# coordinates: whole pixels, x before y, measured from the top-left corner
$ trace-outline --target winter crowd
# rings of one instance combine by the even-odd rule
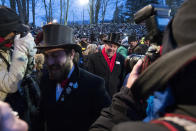
[[[186,0],[169,23],[166,28],[160,45],[151,41],[146,37],[141,37],[145,32],[144,26],[127,24],[114,24],[86,25],[82,27],[61,25],[57,23],[51,23],[43,26],[39,33],[31,31],[29,26],[22,24],[19,17],[16,12],[9,8],[4,6],[0,6],[0,131],[131,131],[196,131],[196,58],[196,38],[194,32],[196,32],[196,0]]]

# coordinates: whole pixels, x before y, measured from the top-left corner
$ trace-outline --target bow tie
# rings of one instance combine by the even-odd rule
[[[65,80],[61,82],[61,88],[64,88],[68,83],[69,79],[67,77]]]

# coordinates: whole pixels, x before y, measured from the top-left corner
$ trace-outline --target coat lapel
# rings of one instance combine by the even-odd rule
[[[119,67],[121,64],[119,60],[119,55],[117,53],[116,59],[114,65],[114,67],[113,72],[117,71]]]
[[[100,63],[103,67],[104,66],[105,71],[106,69],[110,71],[109,67],[106,60],[105,59],[102,53],[101,52],[99,53]]]

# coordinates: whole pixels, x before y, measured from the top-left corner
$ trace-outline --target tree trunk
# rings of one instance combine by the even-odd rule
[[[113,22],[116,23],[118,22],[118,17],[119,13],[118,4],[118,0],[116,0],[115,10],[114,13],[113,18]]]
[[[28,23],[27,16],[27,11],[26,4],[26,0],[22,0],[22,10],[24,18],[25,25],[26,24]]]
[[[90,24],[94,24],[94,0],[92,0],[89,2],[90,10]]]
[[[62,3],[63,5],[62,0],[60,0],[60,24],[62,24],[62,16],[63,10],[62,5],[63,7]]]
[[[104,23],[105,15],[107,8],[107,7],[109,0],[103,0],[102,9],[102,23]]]
[[[63,9],[64,15],[63,22],[65,25],[66,15],[66,1],[64,0],[63,3]]]
[[[101,5],[101,0],[97,0],[96,2],[95,9],[95,24],[99,23],[98,22],[99,17],[99,13]]]
[[[1,0],[2,4],[3,7],[5,3],[5,0]]]
[[[22,7],[21,2],[20,0],[16,0],[18,8],[18,10],[21,22],[24,23],[24,16]]]
[[[66,13],[65,25],[69,24],[68,23],[68,18],[69,6],[69,0],[67,0],[67,4]]]
[[[29,0],[27,0],[27,19],[29,23]],[[33,1],[34,0],[32,0],[32,1]]]
[[[32,12],[33,22],[33,26],[35,26],[35,0],[32,0]]]
[[[47,8],[46,1],[44,0],[44,2],[43,0],[44,4],[46,15],[45,13],[46,16],[46,20],[48,24],[49,22],[49,20]]]
[[[14,0],[10,0],[10,6],[15,12],[16,10],[16,1]]]
[[[51,22],[53,18],[52,17],[52,4],[51,0],[49,2],[49,21]]]

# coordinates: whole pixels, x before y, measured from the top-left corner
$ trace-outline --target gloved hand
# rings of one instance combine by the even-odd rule
[[[36,53],[37,49],[33,47],[35,47],[36,46],[34,40],[34,39],[30,33],[28,33],[25,37],[21,38],[20,37],[20,33],[18,36],[17,34],[14,40],[14,50],[16,49],[24,53],[29,57],[30,55],[30,57],[34,57],[34,56]]]

